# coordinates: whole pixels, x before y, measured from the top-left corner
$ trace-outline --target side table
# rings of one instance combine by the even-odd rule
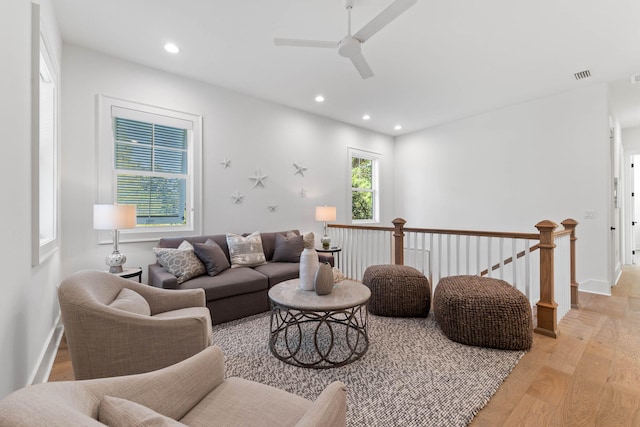
[[[291,365],[308,368],[323,369],[343,366],[361,358],[367,351],[369,344],[367,328],[367,303],[371,295],[370,289],[358,282],[345,280],[335,285],[331,294],[319,296],[313,291],[306,291],[299,288],[299,279],[292,279],[273,286],[268,293],[271,304],[270,332],[269,347],[272,354],[280,360]]]
[[[332,255],[336,254],[336,267],[340,269],[340,253],[343,249],[339,246],[335,246],[327,249],[321,248],[316,248],[316,252],[321,253],[331,253]]]
[[[122,272],[120,273],[111,273],[119,277],[128,279],[137,277],[139,283],[142,283],[141,279],[142,277],[142,268],[140,267],[135,267],[131,268],[124,268]]]

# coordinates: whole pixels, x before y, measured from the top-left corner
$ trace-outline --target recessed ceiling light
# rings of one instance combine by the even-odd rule
[[[319,103],[321,103],[325,101],[325,100],[324,96],[320,95],[318,95],[315,97],[315,101]]]
[[[370,118],[370,115],[366,114],[362,116],[362,119],[365,120],[370,120],[371,116]]]
[[[180,48],[176,45],[173,43],[167,43],[164,46],[164,48],[167,52],[172,53],[178,53],[180,52]]]
[[[398,124],[396,125],[395,125],[394,129],[397,130],[401,130],[402,128],[402,126]]]

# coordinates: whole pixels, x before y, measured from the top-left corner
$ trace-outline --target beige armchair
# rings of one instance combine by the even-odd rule
[[[57,291],[75,379],[88,379],[141,373],[163,368],[183,360],[201,351],[212,344],[212,334],[210,314],[205,305],[205,294],[202,289],[184,290],[165,290],[123,279],[106,272],[94,271],[82,271],[72,275],[63,281]]]
[[[47,383],[30,386],[12,393],[0,402],[0,426],[24,427],[86,426],[97,425],[212,426],[344,427],[346,422],[346,389],[344,384],[337,381],[328,385],[314,402],[273,387],[239,378],[225,378],[223,353],[218,346],[212,346],[192,357],[175,365],[153,372],[123,377]]]

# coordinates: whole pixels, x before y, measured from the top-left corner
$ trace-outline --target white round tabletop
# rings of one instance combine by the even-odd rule
[[[315,311],[327,311],[340,310],[357,306],[366,303],[370,297],[371,293],[369,288],[358,282],[349,280],[345,280],[334,285],[333,291],[327,295],[317,295],[314,290],[308,291],[300,289],[299,284],[299,279],[293,279],[277,284],[271,288],[268,293],[269,298],[276,304],[292,309]]]

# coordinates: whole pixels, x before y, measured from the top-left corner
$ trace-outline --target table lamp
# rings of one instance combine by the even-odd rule
[[[109,273],[120,273],[124,270],[122,266],[126,261],[126,257],[118,251],[119,230],[124,229],[134,228],[137,222],[136,213],[136,205],[98,204],[94,206],[94,229],[101,230],[113,230],[113,251],[110,255],[106,257],[105,261],[109,268]]]
[[[321,240],[322,245],[324,249],[329,249],[330,245],[330,238],[327,234],[327,221],[336,221],[336,207],[325,206],[317,206],[315,212],[315,217],[316,221],[322,221],[324,224],[324,234]]]

